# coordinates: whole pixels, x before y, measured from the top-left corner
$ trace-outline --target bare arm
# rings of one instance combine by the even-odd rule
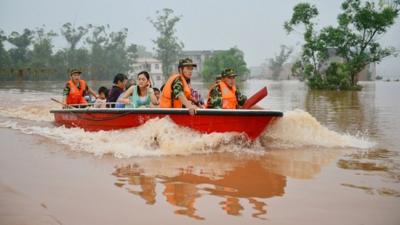
[[[159,103],[154,93],[152,93],[150,97],[151,98],[151,102],[152,106],[156,107],[160,104]]]
[[[189,109],[189,114],[194,115],[196,112],[196,110],[198,107],[192,104],[186,97],[183,93],[182,91],[178,96],[178,98],[182,103],[185,107]]]
[[[135,85],[131,86],[128,90],[126,90],[123,96],[117,101],[125,104],[129,104],[130,102],[129,98],[130,96],[133,92],[133,90],[136,86]]]

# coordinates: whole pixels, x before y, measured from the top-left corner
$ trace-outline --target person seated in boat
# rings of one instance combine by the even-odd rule
[[[121,73],[116,74],[113,81],[113,85],[109,92],[107,100],[109,107],[114,108],[115,108],[115,104],[117,101],[119,97],[125,90],[126,85],[128,81],[128,80],[127,76]]]
[[[162,90],[160,98],[160,107],[163,108],[184,108],[182,107],[188,108],[191,115],[194,115],[198,107],[190,102],[191,96],[191,91],[189,86],[187,83],[191,78],[193,70],[197,65],[193,63],[190,58],[180,59],[178,65],[178,69],[179,73],[171,75],[165,84]]]
[[[209,92],[209,96],[207,102],[207,108],[224,109],[237,109],[244,105],[247,99],[247,97],[240,92],[236,87],[236,83],[235,79],[237,75],[234,70],[230,68],[227,68],[222,71],[221,76],[221,80],[215,83],[211,88]]]
[[[191,97],[190,101],[194,104],[200,108],[205,108],[205,103],[203,98],[199,91],[198,91],[192,87],[190,79],[188,82],[187,82],[190,88],[191,92]]]
[[[147,71],[143,71],[137,74],[137,85],[132,86],[124,93],[122,97],[119,101],[125,104],[125,108],[139,108],[144,107],[146,108],[158,106],[158,101],[154,93],[153,88],[149,87],[151,86],[150,81],[150,76],[148,72]]]
[[[98,97],[94,103],[94,108],[105,108],[107,107],[107,103],[106,103],[108,95],[109,90],[106,87],[102,86],[98,89]]]
[[[67,82],[65,87],[63,91],[63,103],[66,105],[72,105],[73,107],[84,108],[82,107],[87,107],[88,103],[85,98],[86,95],[89,94],[97,98],[97,94],[90,88],[84,80],[80,78],[80,76],[82,72],[81,71],[76,69],[72,69],[70,72],[70,80],[68,81]]]
[[[160,98],[160,93],[161,93],[159,89],[155,87],[153,87],[153,91],[155,96],[156,96],[158,102]]]

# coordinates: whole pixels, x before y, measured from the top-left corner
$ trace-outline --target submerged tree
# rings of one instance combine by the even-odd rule
[[[388,1],[382,2],[377,5],[372,2],[365,2],[363,5],[360,0],[347,0],[342,3],[342,13],[338,15],[338,27],[329,26],[324,28],[318,33],[314,29],[315,24],[311,21],[318,15],[318,11],[314,6],[304,3],[296,5],[291,19],[285,23],[285,29],[290,33],[297,25],[302,24],[305,26],[303,52],[301,60],[304,76],[311,88],[332,88],[349,89],[358,88],[357,81],[357,74],[363,70],[369,63],[379,62],[385,57],[394,54],[394,49],[381,47],[377,40],[394,24],[399,12],[400,0]],[[332,52],[343,59],[342,62],[334,62],[330,63],[327,59]]]
[[[157,39],[153,41],[156,45],[156,56],[162,63],[163,76],[166,80],[173,70],[173,66],[177,61],[181,54],[183,46],[183,43],[179,41],[177,37],[175,36],[176,32],[175,26],[180,19],[180,17],[173,15],[174,11],[172,9],[164,8],[161,12],[157,10],[157,19],[150,19],[150,21],[159,33],[160,35]]]
[[[269,68],[272,72],[272,76],[274,80],[277,80],[278,79],[280,74],[283,69],[283,66],[286,62],[290,56],[293,50],[293,49],[284,45],[281,45],[280,47],[281,49],[279,55],[275,55],[275,57],[270,59],[269,60],[268,66]]]
[[[237,74],[240,79],[246,79],[248,74],[249,74],[249,70],[244,59],[244,54],[239,48],[234,47],[226,51],[219,51],[209,58],[205,60],[204,65],[203,71],[201,73],[203,80],[207,81],[211,81],[215,80],[216,76],[220,75],[224,68],[231,68],[235,70]]]

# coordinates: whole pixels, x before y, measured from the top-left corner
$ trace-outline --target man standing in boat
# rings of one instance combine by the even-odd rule
[[[67,82],[63,92],[63,103],[67,105],[77,105],[73,107],[86,107],[88,103],[84,97],[84,96],[88,94],[88,93],[96,98],[97,98],[97,96],[96,92],[91,89],[84,80],[80,79],[81,71],[76,69],[72,69],[70,72],[70,77],[71,79]]]
[[[165,85],[162,91],[160,98],[160,107],[163,108],[184,108],[182,107],[188,108],[191,115],[194,115],[196,110],[199,107],[195,106],[190,100],[191,98],[191,90],[188,84],[192,76],[193,68],[197,66],[191,59],[187,58],[179,60],[178,68],[179,74],[174,74],[170,76]]]
[[[235,79],[237,75],[234,70],[230,68],[227,68],[222,71],[221,75],[221,79],[214,84],[210,89],[209,96],[207,102],[207,108],[226,109],[237,109],[242,107],[248,98],[240,92],[236,87],[236,83]]]

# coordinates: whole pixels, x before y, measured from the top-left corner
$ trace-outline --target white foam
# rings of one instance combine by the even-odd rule
[[[7,127],[21,131],[26,134],[36,134],[47,137],[61,143],[69,146],[73,150],[89,152],[100,156],[104,154],[111,154],[118,158],[128,158],[134,156],[142,156],[181,155],[205,153],[220,151],[238,152],[243,151],[251,151],[250,148],[254,151],[254,144],[250,145],[242,136],[235,133],[223,133],[201,134],[190,129],[179,127],[168,118],[150,120],[142,126],[135,128],[112,131],[86,132],[82,129],[78,128],[52,127],[26,126],[14,122],[8,121],[0,123],[0,127]]]
[[[369,140],[365,134],[360,133],[355,136],[348,134],[343,134],[333,131],[322,125],[313,117],[308,113],[297,108],[296,110],[285,112],[283,117],[275,121],[260,138],[262,143],[273,147],[284,148],[293,148],[305,146],[317,146],[330,148],[333,147],[348,147],[366,149],[373,147],[375,143]]]
[[[168,117],[151,120],[139,127],[128,129],[112,131],[86,132],[82,129],[78,128],[52,127],[47,124],[40,126],[15,121],[11,118],[21,118],[36,121],[54,121],[53,116],[48,111],[50,107],[34,107],[26,105],[12,109],[0,108],[0,115],[9,114],[10,120],[0,123],[0,127],[15,129],[27,134],[37,134],[51,139],[68,146],[73,150],[87,152],[97,155],[111,154],[119,158],[127,158],[135,156],[187,155],[226,151],[240,153],[244,152],[253,154],[265,152],[265,149],[278,148],[296,148],[306,146],[314,146],[330,148],[335,147],[368,149],[376,144],[369,141],[365,132],[355,135],[343,134],[330,130],[322,125],[307,112],[300,110],[285,112],[282,118],[275,120],[259,138],[254,142],[250,142],[237,133],[224,133],[202,134],[187,128],[180,127],[171,121]]]

